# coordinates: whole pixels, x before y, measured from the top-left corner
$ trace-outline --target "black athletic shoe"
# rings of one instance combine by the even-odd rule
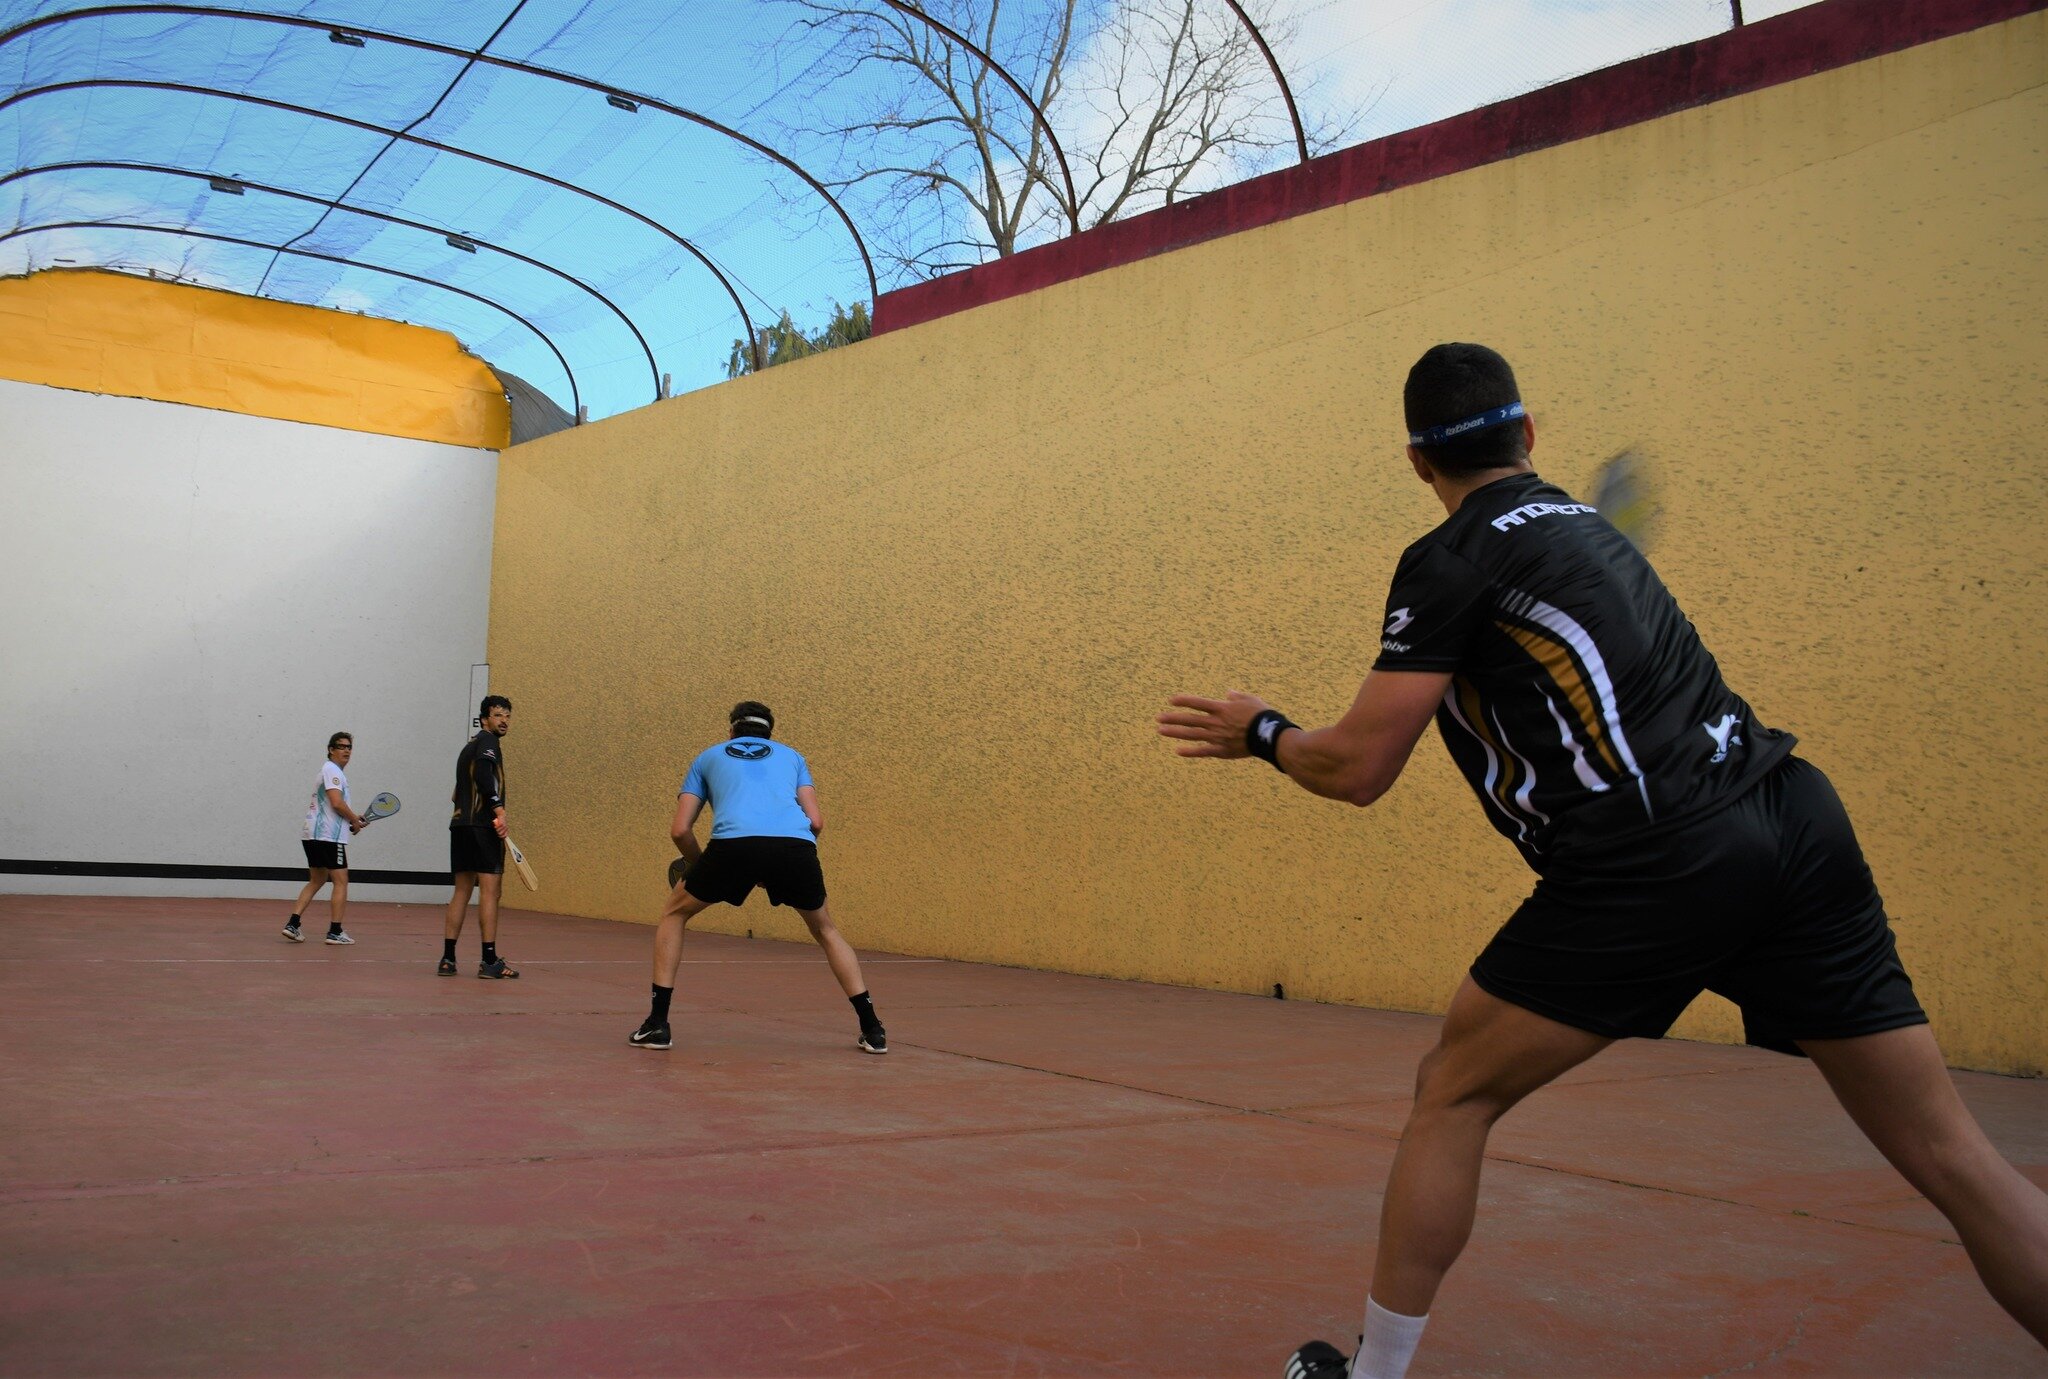
[[[1319,1340],[1306,1343],[1290,1356],[1282,1379],[1346,1379],[1350,1371],[1350,1361],[1335,1346]]]
[[[304,935],[300,926],[295,924],[287,924],[281,931],[284,937],[294,942],[304,942]]]
[[[521,975],[501,957],[491,962],[479,964],[477,976],[482,979],[516,979]]]
[[[629,1043],[636,1047],[665,1050],[672,1048],[671,1028],[666,1022],[656,1023],[650,1021],[645,1023],[629,1037]]]
[[[456,961],[449,957],[442,957],[437,964],[437,975],[458,975],[459,970]]]
[[[862,1051],[876,1055],[886,1054],[888,1050],[885,1029],[879,1024],[863,1030],[857,1041],[857,1045]]]

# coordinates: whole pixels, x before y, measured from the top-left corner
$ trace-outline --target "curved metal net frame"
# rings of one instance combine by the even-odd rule
[[[667,395],[673,373],[700,382],[724,338],[762,364],[756,316],[791,300],[878,296],[873,260],[853,215],[819,175],[746,127],[761,107],[720,115],[661,93],[713,75],[730,86],[734,54],[718,37],[759,5],[685,7],[628,0],[570,6],[551,0],[452,0],[433,6],[378,0],[250,0],[243,4],[66,4],[59,0],[0,0],[0,149],[0,275],[82,265],[170,277],[276,299],[353,310],[446,329],[488,362],[537,385],[576,415],[608,415]],[[1029,89],[973,40],[908,0],[875,0],[970,54],[1016,95],[1044,136],[1060,181],[1043,183],[1071,233],[1081,215],[1064,149]],[[1237,0],[1223,0],[1256,40],[1285,101],[1303,160],[1308,146],[1281,68]],[[813,254],[836,226],[823,261],[790,264],[795,245]],[[704,53],[696,72],[675,73],[676,54]]]

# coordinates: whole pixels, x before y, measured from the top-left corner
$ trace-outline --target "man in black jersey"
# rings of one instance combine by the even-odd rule
[[[1368,806],[1391,787],[1432,718],[1490,820],[1539,874],[1536,888],[1474,962],[1418,1075],[1416,1099],[1388,1180],[1363,1342],[1350,1369],[1336,1348],[1314,1341],[1289,1360],[1289,1379],[1401,1379],[1441,1281],[1469,1238],[1489,1129],[1517,1101],[1623,1037],[1659,1037],[1703,989],[1740,1006],[1749,1043],[1811,1058],[1866,1136],[1949,1218],[1993,1298],[2048,1346],[2048,1199],[1999,1156],[1958,1098],[1900,961],[1881,902],[1840,801],[1821,772],[1792,753],[1794,738],[1756,722],[1643,556],[1593,509],[1539,478],[1528,464],[1535,433],[1506,360],[1477,344],[1432,348],[1410,371],[1404,395],[1411,464],[1450,516],[1403,554],[1393,578],[1379,655],[1348,713],[1334,726],[1305,731],[1252,695],[1174,696],[1157,729],[1190,758],[1260,757],[1315,794]]]
[[[507,836],[505,771],[502,739],[509,730],[512,706],[508,697],[490,694],[480,704],[480,730],[458,754],[450,830],[453,890],[444,925],[444,950],[436,971],[441,975],[456,975],[455,947],[465,922],[471,891],[478,890],[482,951],[477,977],[488,979],[517,978],[521,974],[497,954],[495,942]]]

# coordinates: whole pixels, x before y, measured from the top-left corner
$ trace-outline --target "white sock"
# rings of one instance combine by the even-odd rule
[[[1404,1379],[1427,1322],[1427,1316],[1408,1316],[1387,1311],[1369,1296],[1362,1340],[1358,1353],[1351,1366],[1351,1379]]]

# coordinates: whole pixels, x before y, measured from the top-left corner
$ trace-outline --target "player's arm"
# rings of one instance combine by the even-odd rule
[[[358,832],[367,825],[367,821],[357,814],[347,802],[339,789],[328,787],[325,792],[330,807],[349,824],[351,832]]]
[[[1169,700],[1174,710],[1157,715],[1158,733],[1177,742],[1177,754],[1193,758],[1236,759],[1256,754],[1267,757],[1301,787],[1321,796],[1366,807],[1380,798],[1396,781],[1450,684],[1450,671],[1370,671],[1347,713],[1334,725],[1309,731],[1293,724],[1257,697],[1231,690],[1222,700],[1180,694]]]
[[[491,827],[500,839],[508,837],[509,829],[506,814],[501,762],[494,751],[486,749],[478,752],[472,763],[472,777],[481,802],[490,809]]]
[[[693,865],[701,855],[703,850],[694,833],[694,828],[705,803],[703,798],[688,792],[679,794],[671,829],[671,838],[679,854]]]
[[[338,773],[330,772],[323,776],[324,793],[330,808],[349,825],[351,833],[359,832],[368,822],[355,812],[345,799],[343,792],[339,787],[325,782],[340,779]]]
[[[797,802],[805,814],[814,837],[821,836],[824,823],[821,808],[819,804],[816,790],[813,785],[806,784],[798,787],[796,793]]]

